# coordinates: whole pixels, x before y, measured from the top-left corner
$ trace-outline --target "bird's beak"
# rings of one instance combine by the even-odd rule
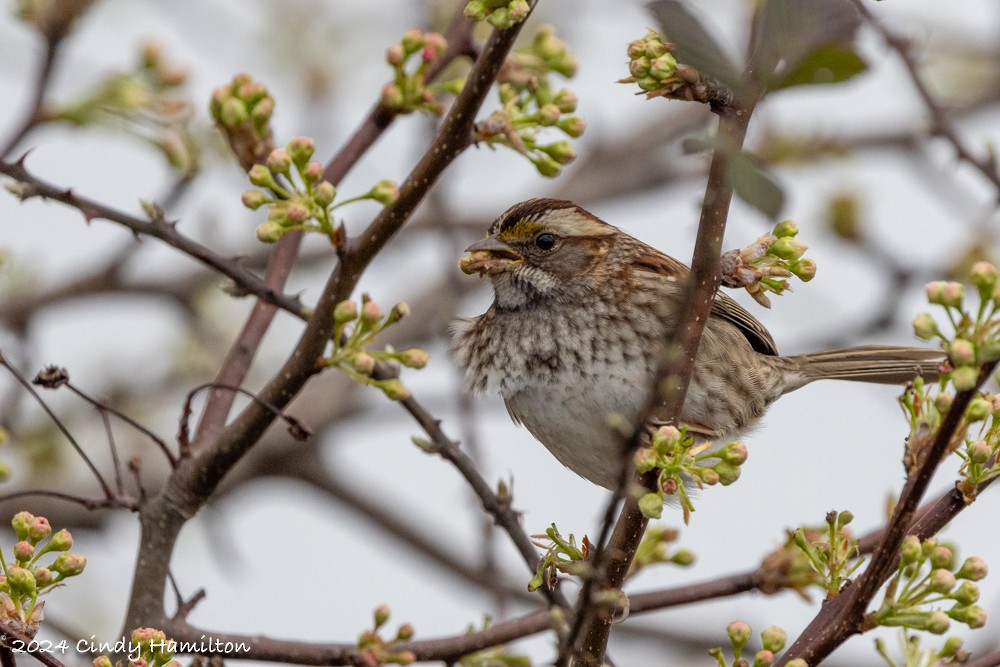
[[[523,261],[523,257],[506,243],[494,236],[490,236],[474,243],[464,250],[470,255],[462,258],[459,263],[460,269],[467,274],[476,274],[494,276],[504,272]]]

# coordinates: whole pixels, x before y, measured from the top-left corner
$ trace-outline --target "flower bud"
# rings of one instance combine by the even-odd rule
[[[645,494],[638,499],[638,506],[644,517],[651,519],[659,519],[662,514],[663,503],[663,499],[659,493],[653,492]]]
[[[386,52],[386,61],[391,65],[395,67],[402,65],[406,58],[406,55],[402,46],[398,44],[389,47]]]
[[[741,472],[741,468],[724,461],[720,461],[711,468],[720,475],[720,481],[723,486],[728,486],[735,482],[740,476]]]
[[[746,445],[741,441],[736,441],[729,444],[722,448],[719,453],[723,461],[735,466],[739,466],[746,462],[748,455],[748,451]]]
[[[226,127],[233,128],[238,126],[248,120],[249,116],[246,105],[240,100],[233,97],[227,97],[218,110],[217,119],[219,123]]]
[[[18,539],[23,540],[28,539],[29,529],[32,523],[35,519],[34,515],[26,511],[21,511],[14,515],[11,520],[11,524]]]
[[[973,389],[976,385],[978,380],[978,373],[977,369],[971,366],[962,366],[952,371],[951,376],[952,383],[957,391],[965,391]]]
[[[936,593],[947,594],[956,586],[957,582],[953,573],[946,569],[942,568],[938,568],[931,572],[927,585],[928,589]]]
[[[424,34],[420,29],[414,28],[405,32],[402,37],[400,44],[406,52],[408,54],[414,53],[422,48],[424,44]]]
[[[736,651],[746,643],[750,637],[752,631],[750,625],[743,621],[734,621],[729,624],[726,629],[727,635]]]
[[[968,458],[971,462],[981,464],[986,463],[992,455],[992,450],[988,444],[983,440],[979,440],[967,444],[966,450]]]
[[[267,97],[257,102],[252,108],[250,112],[250,119],[258,128],[263,127],[269,121],[273,114],[274,108],[274,99]]]
[[[804,254],[808,247],[805,243],[796,240],[790,237],[780,237],[776,241],[772,242],[768,248],[768,254],[786,260],[798,260]]]
[[[371,190],[369,194],[371,198],[381,203],[385,206],[389,206],[396,202],[399,195],[399,187],[394,181],[387,179],[382,179]]]
[[[954,395],[949,392],[941,392],[935,399],[934,406],[942,415],[948,412],[954,400]]]
[[[251,183],[259,187],[270,188],[277,188],[277,184],[271,172],[266,166],[259,164],[254,164],[248,172],[248,177]]]
[[[466,17],[474,21],[481,21],[485,19],[489,11],[484,0],[470,0],[466,5],[463,12]]]
[[[92,661],[92,667],[114,667],[109,657],[103,655],[96,658]]]
[[[401,302],[394,305],[391,310],[388,319],[388,323],[391,324],[396,322],[411,314],[410,307],[405,302]]]
[[[773,652],[778,652],[784,649],[787,639],[786,632],[780,627],[776,626],[772,626],[761,633],[762,644],[764,649]]]
[[[643,90],[649,92],[657,90],[661,87],[661,82],[657,79],[651,76],[646,75],[641,77],[636,77],[636,84]]]
[[[674,553],[670,558],[670,562],[683,567],[687,567],[693,564],[697,558],[693,551],[682,549]]]
[[[271,221],[260,224],[256,227],[255,232],[257,239],[264,243],[275,243],[283,236],[286,230],[281,224]]]
[[[673,495],[677,493],[679,489],[678,481],[673,477],[666,477],[660,484],[660,490],[663,495]]]
[[[23,563],[29,561],[33,556],[35,551],[34,547],[30,542],[22,540],[15,544],[13,550],[16,561]]]
[[[901,546],[901,560],[903,565],[914,564],[920,562],[923,556],[920,540],[916,535],[907,535],[904,539]]]
[[[36,583],[39,588],[46,586],[54,581],[55,575],[49,568],[43,567],[36,567],[32,569],[32,575],[34,576]]]
[[[957,621],[965,624],[972,629],[978,629],[985,625],[987,618],[987,612],[981,607],[974,605],[972,606],[956,606],[949,610],[947,615]]]
[[[954,591],[951,596],[959,605],[966,606],[972,605],[980,599],[980,591],[978,586],[970,581],[963,581]]]
[[[390,608],[384,604],[376,608],[373,613],[374,628],[377,630],[389,620],[390,616]]]
[[[361,319],[362,323],[368,326],[373,326],[379,322],[383,318],[383,313],[380,307],[373,301],[367,299],[362,306]]]
[[[586,123],[584,119],[578,116],[569,116],[562,119],[557,123],[557,127],[565,133],[568,137],[576,138],[582,135],[586,128]]]
[[[406,641],[411,640],[415,633],[413,626],[409,623],[403,623],[399,628],[397,632],[396,641]]]
[[[939,334],[939,330],[936,322],[932,316],[927,313],[921,313],[915,317],[912,323],[915,335],[922,340],[929,340]]]
[[[946,613],[939,611],[935,611],[928,614],[922,623],[923,629],[934,634],[943,634],[948,631],[950,625],[950,621]]]
[[[807,662],[801,658],[796,658],[791,660],[786,663],[786,667],[809,667]]]
[[[321,163],[315,161],[311,161],[306,164],[301,173],[304,182],[311,186],[319,183],[323,176],[324,170]]]
[[[562,171],[559,163],[546,154],[531,159],[539,174],[546,177],[555,177]]]
[[[953,562],[954,557],[954,553],[951,548],[942,545],[934,548],[930,551],[929,556],[930,563],[933,568],[950,568]]]
[[[681,443],[681,436],[679,431],[675,426],[661,426],[652,436],[652,443],[653,447],[660,451],[668,452],[678,447]]]
[[[976,359],[976,353],[975,346],[969,341],[965,339],[959,338],[952,342],[948,347],[948,352],[949,358],[954,366],[969,366],[974,364]]]
[[[666,53],[650,61],[649,75],[662,81],[668,80],[674,77],[676,73],[676,61],[673,55]]]
[[[703,483],[710,486],[713,486],[717,484],[721,481],[720,475],[715,470],[708,468],[700,469],[700,477]]]
[[[961,283],[953,282],[945,282],[941,291],[941,305],[948,307],[961,308],[964,297],[964,287]]]
[[[6,583],[13,595],[32,595],[36,590],[36,580],[30,571],[22,567],[12,565],[7,567]]]
[[[269,198],[264,195],[265,194],[258,190],[247,190],[242,195],[241,200],[244,206],[252,210],[255,210],[268,202]]]
[[[522,22],[527,17],[530,12],[530,6],[527,0],[511,0],[508,6],[508,13],[510,20],[516,23]]]
[[[564,88],[559,90],[553,98],[552,103],[563,113],[573,113],[576,109],[579,101],[577,95],[570,89]]]
[[[1000,281],[1000,271],[990,262],[981,261],[974,264],[971,268],[969,275],[969,280],[977,289],[984,300],[991,298],[992,294]]]
[[[336,196],[336,188],[328,181],[321,181],[315,188],[313,194],[313,198],[316,204],[324,208],[329,206],[334,200]]]
[[[358,308],[356,302],[348,299],[337,304],[334,310],[334,320],[337,325],[357,319],[358,315]]]
[[[942,658],[951,658],[956,657],[963,644],[963,639],[953,636],[948,638],[937,655]]]
[[[33,545],[51,534],[51,526],[47,518],[39,516],[34,518],[28,528],[28,539]]]
[[[408,388],[399,379],[393,378],[391,379],[378,382],[377,385],[386,395],[389,399],[397,401],[404,401],[410,398],[411,394]]]
[[[640,473],[644,473],[648,472],[656,467],[657,459],[657,453],[650,447],[642,447],[637,450],[633,456],[633,461],[636,468]]]
[[[761,649],[755,653],[754,658],[753,667],[769,667],[773,664],[774,658],[774,653],[765,649]]]
[[[416,348],[404,350],[400,354],[399,359],[402,364],[408,368],[421,369],[425,367],[429,360],[429,354],[424,350]]]
[[[979,557],[971,557],[966,559],[962,566],[956,574],[957,578],[972,581],[979,581],[985,578],[988,573],[988,567],[985,561]]]
[[[637,79],[650,76],[651,61],[644,56],[632,60],[629,64],[629,71],[632,76],[637,78]]]
[[[394,84],[388,84],[383,87],[381,97],[381,101],[383,105],[391,109],[401,109],[405,103],[405,98],[400,88]]]
[[[772,235],[778,238],[787,237],[794,237],[798,234],[799,230],[797,223],[792,220],[786,220],[777,224],[772,231]]]
[[[558,121],[561,115],[560,109],[555,104],[546,104],[541,107],[537,113],[537,121],[540,126],[554,126]]]
[[[630,60],[645,56],[646,54],[646,43],[642,40],[632,40],[627,46],[627,54]]]
[[[315,150],[315,143],[310,137],[300,136],[294,138],[288,143],[287,148],[288,153],[293,163],[300,168],[304,166],[311,158]]]
[[[575,160],[577,156],[576,152],[571,143],[567,141],[558,141],[542,147],[542,150],[554,159],[558,164],[563,165],[568,164]]]
[[[788,269],[803,282],[808,282],[815,277],[817,270],[817,266],[814,260],[808,258],[804,258],[790,264]]]
[[[275,148],[268,155],[266,161],[266,165],[272,173],[288,174],[292,163],[291,159],[287,150],[282,148]]]
[[[426,34],[424,38],[424,43],[422,51],[422,59],[426,62],[431,62],[437,59],[447,49],[447,42],[441,34],[432,32]]]
[[[982,396],[976,396],[969,404],[966,414],[966,420],[969,422],[981,421],[992,415],[992,400],[986,398]]]
[[[80,554],[68,553],[62,553],[53,563],[49,569],[66,577],[79,575],[84,569],[86,564],[86,558]]]
[[[374,370],[375,366],[375,359],[370,355],[364,352],[359,351],[349,358],[349,363],[352,369],[362,375],[370,376]]]
[[[656,58],[668,53],[668,48],[659,35],[655,33],[649,33],[644,41],[645,55],[650,58]]]
[[[288,222],[292,225],[299,225],[307,221],[310,217],[310,212],[308,207],[300,201],[291,201],[285,208],[285,216]]]

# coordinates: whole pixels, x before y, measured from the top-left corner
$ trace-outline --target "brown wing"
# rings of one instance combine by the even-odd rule
[[[778,352],[774,341],[767,329],[737,302],[726,294],[718,293],[711,314],[731,323],[743,334],[756,352],[777,357]],[[649,246],[645,246],[645,251],[634,261],[635,268],[681,281],[689,274],[689,268],[677,260]]]

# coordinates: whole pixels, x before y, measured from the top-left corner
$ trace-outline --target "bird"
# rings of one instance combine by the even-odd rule
[[[463,389],[472,394],[499,393],[514,423],[522,425],[566,467],[595,484],[611,489],[617,485],[622,465],[620,432],[612,422],[635,424],[648,401],[666,336],[676,327],[688,267],[566,199],[536,198],[513,205],[494,220],[485,237],[469,246],[459,264],[462,271],[490,279],[495,299],[483,315],[457,320],[452,327],[451,354],[462,375]],[[936,378],[945,355],[938,349],[872,345],[782,357],[766,327],[727,294],[719,293],[715,298],[700,343],[679,421],[698,438],[725,441],[750,430],[777,398],[821,378],[903,385],[917,377]],[[665,422],[656,414],[644,427],[650,433]]]

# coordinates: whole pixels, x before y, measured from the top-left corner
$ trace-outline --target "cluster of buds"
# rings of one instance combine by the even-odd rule
[[[630,42],[627,47],[630,76],[620,79],[618,83],[637,84],[648,98],[661,97],[684,100],[702,99],[704,94],[699,73],[691,67],[677,62],[672,50],[672,45],[664,40],[660,34],[650,28],[643,38]]]
[[[637,549],[636,554],[630,567],[628,576],[631,577],[644,567],[661,563],[671,563],[683,567],[691,566],[695,560],[695,554],[690,550],[678,548],[671,550],[670,546],[678,539],[678,530],[655,526],[650,526],[646,531]]]
[[[585,561],[592,547],[586,535],[578,545],[574,535],[570,534],[567,538],[563,537],[554,523],[546,529],[545,534],[533,535],[534,544],[545,551],[540,559],[536,572],[528,584],[529,591],[535,591],[545,583],[549,589],[554,590],[557,583],[557,577],[559,572],[572,575],[579,575],[584,573],[583,568],[589,567]]]
[[[386,52],[386,60],[394,69],[394,80],[383,87],[381,99],[383,105],[397,113],[425,112],[440,115],[444,110],[436,94],[444,92],[457,94],[464,85],[464,78],[438,84],[427,84],[426,73],[428,66],[440,58],[447,48],[447,43],[443,36],[437,33],[425,33],[418,29],[411,29],[404,34],[399,43],[388,48]],[[412,71],[407,72],[407,63],[415,59],[418,63]]]
[[[525,20],[529,14],[531,10],[528,0],[470,0],[466,5],[464,11],[465,16],[475,21],[486,21],[498,29],[506,29]]]
[[[176,648],[176,644],[173,640],[169,640],[162,630],[151,628],[141,627],[133,630],[130,638],[129,651],[129,667],[180,667],[180,662],[173,658]],[[122,667],[121,660],[113,664],[109,656],[103,655],[93,660],[92,667]]]
[[[748,457],[747,446],[742,442],[732,442],[716,450],[712,450],[712,441],[705,441],[696,445],[693,437],[688,435],[686,426],[682,426],[680,430],[672,426],[663,426],[654,433],[649,445],[636,451],[634,461],[637,470],[643,474],[656,471],[655,491],[647,492],[638,499],[639,508],[647,518],[659,518],[662,513],[662,506],[666,499],[676,497],[682,508],[686,525],[694,508],[686,485],[693,484],[700,488],[704,485],[730,485],[740,477],[741,467]]]
[[[940,649],[926,648],[921,647],[920,636],[908,632],[906,628],[902,628],[899,644],[902,650],[903,658],[903,665],[911,665],[933,667],[945,667],[965,664],[971,656],[970,652],[963,649],[963,640],[958,637],[949,637]],[[876,650],[890,667],[896,667],[897,663],[888,653],[885,643],[881,638],[877,638],[875,642]]]
[[[0,550],[0,561],[4,574],[0,579],[0,610],[5,621],[13,622],[29,636],[34,635],[41,620],[43,603],[38,603],[38,597],[50,591],[67,579],[82,573],[86,564],[86,557],[68,551],[73,547],[73,538],[68,530],[63,529],[53,533],[49,521],[44,517],[37,517],[23,510],[12,518],[11,523],[18,541],[13,547],[14,563],[7,562]],[[44,565],[40,562],[43,557],[53,553],[58,554],[50,564]]]
[[[409,389],[396,377],[377,378],[373,376],[378,362],[384,362],[392,366],[402,365],[408,368],[421,369],[428,363],[428,355],[426,351],[416,348],[397,351],[389,347],[380,351],[365,349],[377,335],[410,313],[407,303],[397,303],[387,315],[367,294],[363,294],[361,308],[353,301],[344,301],[337,305],[334,311],[334,329],[332,351],[322,359],[325,366],[338,368],[360,383],[370,385],[381,390],[392,400],[404,401],[410,397]]]
[[[388,648],[392,643],[408,641],[414,636],[414,629],[411,624],[405,623],[399,626],[394,639],[387,639],[382,636],[379,631],[389,620],[391,613],[388,605],[381,605],[373,611],[373,629],[362,632],[358,640],[357,647],[364,665],[372,667],[389,664],[408,665],[416,661],[416,657],[412,651],[393,651]]]
[[[549,73],[556,72],[567,77],[575,74],[576,60],[549,26],[543,26],[528,47],[516,51],[508,60],[498,79],[501,108],[492,112],[488,117],[475,125],[475,139],[493,147],[498,145],[505,146],[528,158],[542,176],[553,177],[560,174],[562,167],[576,159],[576,152],[569,140],[543,141],[541,134],[547,128],[554,128],[570,139],[580,137],[586,128],[585,121],[575,113],[579,99],[572,90],[565,88],[555,89],[550,82]]]
[[[731,288],[744,288],[759,303],[768,309],[771,304],[765,293],[769,291],[779,296],[792,289],[788,279],[794,275],[804,282],[810,281],[816,275],[816,264],[812,259],[802,257],[809,246],[795,238],[800,230],[794,221],[787,220],[777,224],[771,233],[762,235],[752,244],[742,249],[725,253],[721,258],[722,284]]]
[[[760,633],[762,647],[754,654],[752,662],[743,656],[744,649],[752,634],[751,626],[743,621],[734,621],[727,626],[726,631],[732,648],[733,656],[732,667],[767,667],[773,664],[777,654],[784,650],[787,639],[787,634],[783,629],[777,626],[769,627]],[[721,648],[713,648],[708,653],[717,659],[718,667],[729,667]],[[798,659],[786,663],[793,667],[805,667],[806,663]]]
[[[927,313],[920,314],[913,321],[914,332],[920,338],[926,340],[938,339],[948,356],[951,369],[949,378],[957,391],[969,390],[978,383],[978,367],[1000,359],[1000,319],[995,319],[997,309],[1000,304],[1000,271],[990,262],[978,262],[970,269],[969,280],[978,292],[980,303],[975,317],[964,309],[965,286],[957,282],[936,281],[928,284],[926,290],[929,303],[941,306],[954,330],[954,336],[946,337],[932,316]]]
[[[267,205],[268,213],[266,221],[257,227],[256,234],[259,241],[272,244],[291,231],[298,230],[325,234],[336,244],[337,237],[332,214],[333,210],[348,203],[370,199],[388,206],[395,202],[399,192],[395,183],[388,180],[381,181],[365,194],[334,203],[336,190],[332,183],[323,179],[323,165],[311,159],[315,149],[313,139],[306,137],[295,137],[285,147],[273,149],[262,164],[255,164],[248,172],[249,181],[263,190],[248,190],[242,194],[242,204],[253,210]]]
[[[262,161],[274,147],[271,123],[275,102],[268,90],[262,83],[254,81],[249,74],[236,74],[229,84],[218,87],[213,91],[209,106],[210,113],[215,122],[226,138],[231,148],[244,170],[249,170],[253,165]]]
[[[979,557],[968,558],[958,567],[953,549],[932,538],[922,541],[912,534],[905,538],[901,547],[899,568],[890,581],[881,607],[870,616],[878,625],[897,626],[939,634],[947,633],[952,619],[973,629],[983,627],[988,616],[983,608],[975,604],[979,600],[980,592],[976,583],[988,574],[987,564]],[[946,611],[938,607],[949,602],[953,605]]]
[[[122,131],[149,143],[162,153],[172,167],[185,174],[193,174],[198,169],[198,147],[190,133],[189,124],[193,114],[191,103],[177,95],[177,89],[184,84],[186,77],[185,71],[167,62],[161,47],[152,41],[143,45],[138,62],[130,71],[112,73],[79,99],[47,110],[45,119],[79,125],[100,125]]]
[[[825,529],[798,528],[793,534],[792,538],[795,544],[805,555],[810,566],[817,576],[816,584],[826,592],[827,600],[837,596],[853,574],[865,562],[858,555],[858,542],[846,527],[853,521],[853,514],[847,510],[839,512],[831,511],[825,517]]]

